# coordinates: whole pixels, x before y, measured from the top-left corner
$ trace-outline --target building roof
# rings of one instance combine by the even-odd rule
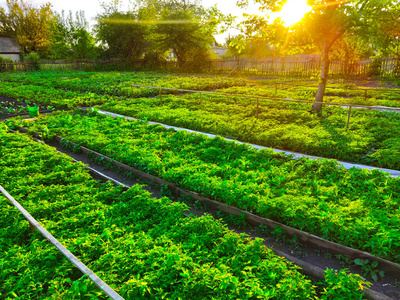
[[[21,53],[20,46],[17,40],[13,38],[1,37],[0,38],[0,53],[5,54],[17,54]]]

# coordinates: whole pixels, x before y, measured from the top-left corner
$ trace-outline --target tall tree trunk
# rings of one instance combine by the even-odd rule
[[[315,101],[313,105],[313,111],[317,112],[321,112],[322,108],[323,97],[325,93],[326,85],[328,77],[329,71],[329,52],[330,46],[328,43],[324,43],[322,51],[322,61],[320,79],[316,96]]]

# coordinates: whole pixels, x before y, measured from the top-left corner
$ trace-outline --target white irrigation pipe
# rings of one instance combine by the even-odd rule
[[[11,195],[0,185],[0,191],[24,216],[28,221],[30,225],[34,227],[47,239],[73,264],[83,273],[87,275],[97,286],[113,300],[125,300],[103,281],[92,271],[77,258],[56,239],[31,216]]]

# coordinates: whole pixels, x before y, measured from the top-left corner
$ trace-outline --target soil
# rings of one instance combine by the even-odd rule
[[[39,113],[42,111],[54,110],[54,107],[40,104],[35,104],[30,102],[28,103],[25,101],[20,101],[13,98],[2,96],[0,96],[0,118],[4,118],[9,116],[22,115],[28,114],[28,110],[27,107],[30,106],[38,106],[39,108]]]

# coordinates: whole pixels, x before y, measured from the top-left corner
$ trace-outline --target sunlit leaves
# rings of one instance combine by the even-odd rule
[[[51,31],[51,27],[54,21],[54,18],[50,3],[43,4],[37,9],[33,4],[19,0],[7,0],[8,13],[4,8],[0,8],[0,33],[5,36],[17,38],[24,52],[28,53],[46,50],[50,44]]]

